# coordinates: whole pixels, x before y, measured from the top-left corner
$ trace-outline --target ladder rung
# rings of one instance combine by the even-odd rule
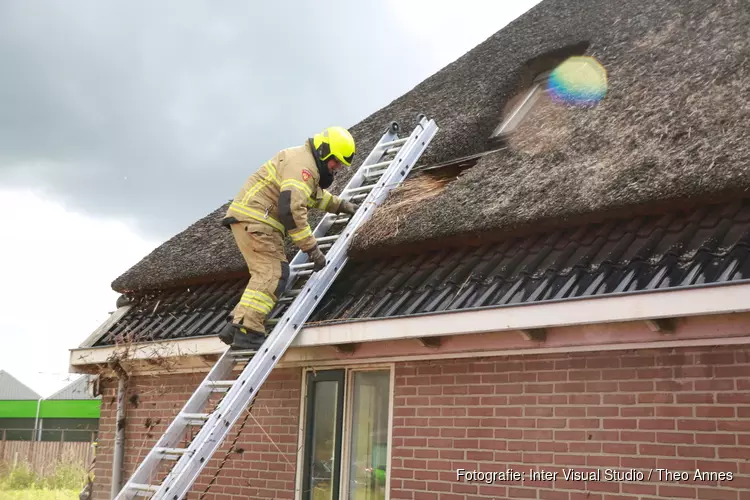
[[[177,458],[188,452],[188,449],[182,448],[164,448],[160,447],[154,449],[154,451],[163,455],[163,458],[168,459],[177,460]]]
[[[359,194],[351,197],[350,199],[355,200],[363,199],[367,197],[370,194],[368,193],[362,193],[364,194]]]
[[[185,448],[178,448],[160,447],[156,447],[155,450],[162,453],[177,454],[187,453],[189,449]]]
[[[340,217],[333,220],[333,224],[338,224],[347,223],[350,219],[350,217],[346,216],[344,217]]]
[[[190,420],[196,420],[194,421],[200,420],[207,421],[210,416],[210,414],[206,413],[183,413],[182,415],[183,419]]]
[[[385,153],[386,154],[392,154],[397,153],[402,148],[398,147],[395,147],[397,148],[391,148],[386,150]]]
[[[402,145],[408,141],[408,137],[400,139],[399,139],[392,141],[383,143],[380,145],[386,147]]]
[[[224,380],[222,381],[210,381],[206,383],[209,387],[220,388],[231,388],[235,383],[235,381],[229,380]]]
[[[251,349],[247,349],[249,350],[234,350],[230,351],[230,355],[235,358],[241,358],[252,357],[259,351]]]
[[[365,169],[369,170],[379,168],[386,167],[392,163],[392,161],[388,161],[384,162],[378,163],[363,167]]]
[[[381,169],[369,171],[369,172],[364,175],[367,177],[372,177],[380,175],[385,172],[386,172],[387,168],[381,168]]]
[[[331,236],[328,236],[317,238],[317,242],[319,243],[323,242],[324,243],[330,241],[334,241],[338,239],[339,237],[339,235],[335,235]]]
[[[142,484],[136,483],[131,483],[127,486],[131,489],[139,491],[153,491],[153,492],[157,491],[159,487],[155,485]]]
[[[349,189],[348,189],[342,192],[342,195],[346,193],[350,193],[365,192],[370,191],[376,187],[376,185],[370,185],[362,187]]]
[[[313,267],[315,263],[311,262],[310,262],[302,264],[298,264],[290,266],[292,270],[303,269],[309,269]]]

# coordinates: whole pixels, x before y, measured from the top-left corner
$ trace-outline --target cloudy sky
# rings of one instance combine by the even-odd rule
[[[382,0],[378,2],[275,2],[223,1],[35,2],[4,0],[0,5],[0,223],[3,232],[0,248],[0,369],[5,369],[45,397],[72,379],[68,374],[68,349],[75,347],[114,310],[116,296],[109,283],[166,239],[231,198],[249,173],[279,148],[295,145],[321,128],[332,124],[353,125],[474,47],[540,0],[440,2],[421,0]]]

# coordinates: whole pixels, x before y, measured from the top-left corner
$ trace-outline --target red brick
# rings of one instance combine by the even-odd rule
[[[750,404],[750,393],[718,393],[717,396],[717,404]]]
[[[614,443],[605,443],[601,446],[604,453],[616,455],[633,455],[637,454],[638,445],[634,444]]]
[[[586,392],[599,392],[610,393],[618,391],[618,382],[586,382]]]
[[[735,379],[708,379],[706,380],[696,380],[694,385],[695,391],[731,391],[735,390]]]
[[[734,421],[718,421],[717,428],[719,431],[730,432],[750,432],[750,420],[736,420]]]
[[[636,395],[632,394],[607,394],[603,396],[603,403],[607,405],[631,405],[636,404]]]
[[[676,446],[663,445],[641,444],[639,448],[640,455],[657,456],[666,456],[671,457],[676,456]]]
[[[599,406],[595,407],[591,407],[587,408],[587,416],[592,417],[615,417],[619,416],[620,411],[619,407],[607,406]]]
[[[575,431],[555,430],[555,440],[572,441],[585,441],[587,436],[586,432],[582,431]]]
[[[538,404],[543,405],[567,405],[567,395],[556,394],[554,395],[538,395],[537,400]]]
[[[602,380],[632,380],[637,378],[637,373],[635,369],[620,369],[604,370],[602,374]],[[607,360],[609,361],[611,367],[611,360]]]
[[[601,394],[572,394],[568,396],[568,403],[572,405],[597,405],[601,404]]]
[[[639,457],[621,456],[621,467],[626,469],[630,468],[643,469],[648,469],[656,467],[657,458],[651,457]]]
[[[554,392],[559,393],[571,393],[576,394],[580,393],[585,392],[586,388],[585,383],[581,382],[568,382],[564,383],[558,383],[554,384]]]
[[[586,465],[586,455],[574,455],[554,454],[554,463],[557,465],[567,466],[571,466]]]
[[[695,438],[694,434],[681,432],[658,432],[656,436],[656,441],[662,443],[685,444],[695,444]]]
[[[554,415],[558,417],[585,417],[587,409],[586,407],[570,407],[560,406],[554,408]]]
[[[695,416],[699,418],[734,418],[736,414],[736,411],[734,407],[720,406],[699,406],[695,408]],[[719,397],[724,396],[720,394]]]
[[[513,383],[526,382],[537,382],[537,373],[533,372],[529,372],[523,371],[525,372],[516,372],[508,374],[508,381]]]
[[[715,458],[716,454],[716,450],[714,447],[704,446],[678,446],[677,451],[677,455],[680,457],[712,458]]]
[[[704,420],[696,419],[678,419],[676,423],[677,423],[677,430],[682,431],[700,431],[709,432],[717,430],[717,426],[715,421]]]
[[[603,428],[608,429],[634,429],[638,428],[638,421],[634,419],[618,419],[610,418],[608,419],[603,419]]]
[[[568,451],[571,453],[581,453],[585,454],[596,453],[602,453],[602,443],[592,443],[591,441],[583,442],[577,442],[575,441],[571,443],[568,443]]]
[[[683,394],[681,393],[676,395],[676,404],[711,404],[715,403],[715,399],[714,394],[710,393],[687,393]]]
[[[659,496],[667,498],[687,498],[691,499],[700,498],[696,496],[697,489],[693,487],[681,486],[663,485],[659,485],[658,490]]]
[[[739,491],[734,489],[704,488],[698,487],[697,491],[698,495],[697,498],[704,500],[739,500]]]
[[[736,444],[737,440],[737,436],[733,434],[705,433],[707,434],[699,433],[695,433],[695,443],[701,445],[732,445]]]
[[[644,392],[653,391],[655,386],[654,382],[650,381],[628,381],[626,382],[619,382],[619,391],[624,392],[634,392],[639,393]]]

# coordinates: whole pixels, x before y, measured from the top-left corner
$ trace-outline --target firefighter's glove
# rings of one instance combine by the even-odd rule
[[[355,204],[346,200],[343,200],[339,208],[339,213],[347,213],[351,215],[354,215],[359,208],[359,205]]]
[[[326,263],[326,258],[324,254],[320,250],[317,245],[307,253],[309,258],[314,264],[313,271],[319,271],[325,267]]]

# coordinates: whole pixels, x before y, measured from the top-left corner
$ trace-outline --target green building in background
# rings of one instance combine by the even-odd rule
[[[91,389],[93,378],[89,376],[82,376],[51,396],[44,398],[3,370],[0,370],[0,440],[17,441],[28,441],[32,440],[74,442],[92,442],[96,440],[99,424],[101,396],[94,397]]]

